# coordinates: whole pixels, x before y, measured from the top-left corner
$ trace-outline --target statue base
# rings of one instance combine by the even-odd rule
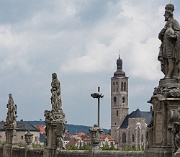
[[[12,144],[5,144],[3,148],[3,157],[12,157]]]
[[[178,79],[161,79],[159,82],[159,86],[154,89],[154,91],[153,95],[150,100],[151,101],[147,101],[152,104],[153,107],[151,112],[152,114],[152,118],[150,124],[148,125],[147,132],[147,150],[145,150],[145,157],[171,157],[173,156],[173,152],[175,147],[174,142],[174,135],[172,131],[173,131],[174,123],[178,121],[178,110],[180,102],[180,84]]]

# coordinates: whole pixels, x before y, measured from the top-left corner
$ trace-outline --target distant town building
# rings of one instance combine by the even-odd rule
[[[114,75],[111,79],[111,134],[114,139],[115,139],[117,148],[124,146],[131,146],[136,149],[143,149],[145,148],[146,140],[146,130],[151,118],[151,112],[140,111],[139,109],[136,110],[129,114],[128,113],[128,78],[122,68],[122,64],[123,62],[120,56],[117,60],[117,69],[115,73],[114,71]]]
[[[85,134],[82,132],[78,133],[76,135],[72,135],[70,140],[66,145],[66,147],[72,147],[74,146],[80,149],[81,148],[84,146],[90,146],[91,144],[91,140],[90,136]],[[101,140],[100,147],[108,146],[109,147],[113,147],[115,144],[115,140],[111,135],[107,134],[102,134],[101,136]]]
[[[33,142],[34,144],[38,144],[40,143],[39,139],[40,141],[40,133],[38,129],[26,121],[20,120],[22,121],[17,121],[16,136],[16,141],[17,143],[21,143],[25,144],[26,143],[25,140],[25,135],[29,130],[33,135]],[[0,123],[0,141],[5,142],[6,140],[5,132],[5,128],[4,127],[5,123],[6,122],[2,121]]]
[[[119,147],[124,146],[131,146],[136,149],[140,149],[143,150],[145,149],[146,141],[146,132],[147,126],[150,122],[151,118],[151,112],[140,111],[138,108],[137,110],[132,112],[126,116],[123,122],[119,128],[120,129],[117,129]]]

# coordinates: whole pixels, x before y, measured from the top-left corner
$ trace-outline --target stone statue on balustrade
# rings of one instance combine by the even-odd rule
[[[64,142],[65,125],[66,125],[65,115],[62,109],[61,92],[60,87],[60,83],[57,77],[57,74],[55,73],[52,74],[51,91],[52,94],[51,99],[52,108],[50,111],[46,110],[45,111],[44,113],[46,126],[46,131],[48,146],[46,147],[50,150],[54,149],[58,150],[65,149]]]
[[[178,110],[180,102],[180,26],[177,20],[175,20],[173,16],[174,8],[174,4],[167,4],[165,7],[165,11],[164,15],[166,23],[163,29],[159,33],[158,37],[161,42],[160,49],[158,56],[158,60],[160,61],[161,65],[161,70],[165,77],[159,80],[159,85],[154,88],[153,96],[151,98],[148,102],[151,103],[152,107],[151,112],[152,110],[152,116],[150,124],[147,127],[146,141],[147,145],[145,153],[145,157],[152,157],[152,156],[156,157],[161,156],[168,157],[172,156],[172,152],[177,150],[180,145],[179,121],[178,114],[179,116]]]
[[[14,101],[12,97],[12,94],[9,94],[9,98],[7,106],[8,111],[7,114],[5,126],[16,128],[17,126],[16,122],[17,112],[17,106],[18,105],[14,104]]]
[[[158,59],[161,63],[161,70],[164,74],[166,79],[175,78],[180,78],[180,27],[178,21],[173,18],[174,5],[172,4],[167,4],[165,8],[165,13],[164,15],[166,23],[164,27],[160,32],[159,35],[159,39],[161,40],[161,44],[159,54]]]
[[[16,143],[16,130],[17,124],[16,120],[17,116],[17,106],[18,105],[14,104],[14,101],[12,97],[12,94],[9,94],[9,98],[8,102],[7,107],[8,110],[5,124],[6,134],[6,142],[12,143]]]

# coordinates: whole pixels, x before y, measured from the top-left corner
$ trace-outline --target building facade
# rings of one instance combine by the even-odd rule
[[[138,109],[128,114],[128,78],[123,70],[122,66],[123,62],[120,56],[117,60],[117,69],[115,73],[114,71],[114,75],[111,79],[111,134],[114,139],[115,139],[117,148],[118,148],[126,146],[132,146],[132,148],[137,149],[144,149],[146,144],[146,131],[147,125],[148,125],[151,118],[151,112],[141,111]]]
[[[122,60],[119,55],[119,57],[116,62],[117,66],[117,69],[115,73],[114,71],[114,75],[111,79],[111,134],[114,139],[118,142],[118,129],[119,127],[122,123],[125,117],[127,116],[128,112],[128,77],[126,77],[125,73],[122,68],[122,64],[123,64]]]
[[[141,111],[138,108],[137,110],[132,112],[126,116],[123,122],[119,128],[118,131],[118,137],[119,137],[118,141],[119,147],[130,146],[134,149],[143,150],[145,149],[146,143],[146,132],[147,126],[150,122],[151,118],[151,112]]]
[[[31,124],[26,121],[20,120],[22,121],[17,121],[16,136],[16,143],[26,144],[25,139],[25,135],[29,130],[33,135],[33,144],[38,144],[40,143],[39,139],[40,141],[40,134],[39,130],[35,127],[31,125]],[[5,122],[3,121],[1,121],[0,124],[0,140],[1,142],[5,142],[6,140],[6,134],[5,136],[6,131],[4,127],[5,126]]]

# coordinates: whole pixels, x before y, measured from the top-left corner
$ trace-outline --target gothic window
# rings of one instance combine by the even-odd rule
[[[124,91],[126,91],[126,82],[124,82]]]
[[[115,85],[115,82],[113,82],[113,85]]]
[[[126,143],[126,134],[127,133],[123,132],[122,137],[122,142],[125,143]]]
[[[117,117],[119,114],[117,109],[116,114]]]
[[[116,126],[116,123],[115,124]],[[115,131],[116,131],[116,130],[115,129]]]
[[[114,102],[115,104],[117,100],[117,98],[116,97],[113,98]]]
[[[135,140],[134,134],[132,134],[132,142],[136,141]]]
[[[123,82],[121,82],[121,91],[123,91]]]
[[[125,97],[123,95],[122,100],[122,102],[125,103]]]

